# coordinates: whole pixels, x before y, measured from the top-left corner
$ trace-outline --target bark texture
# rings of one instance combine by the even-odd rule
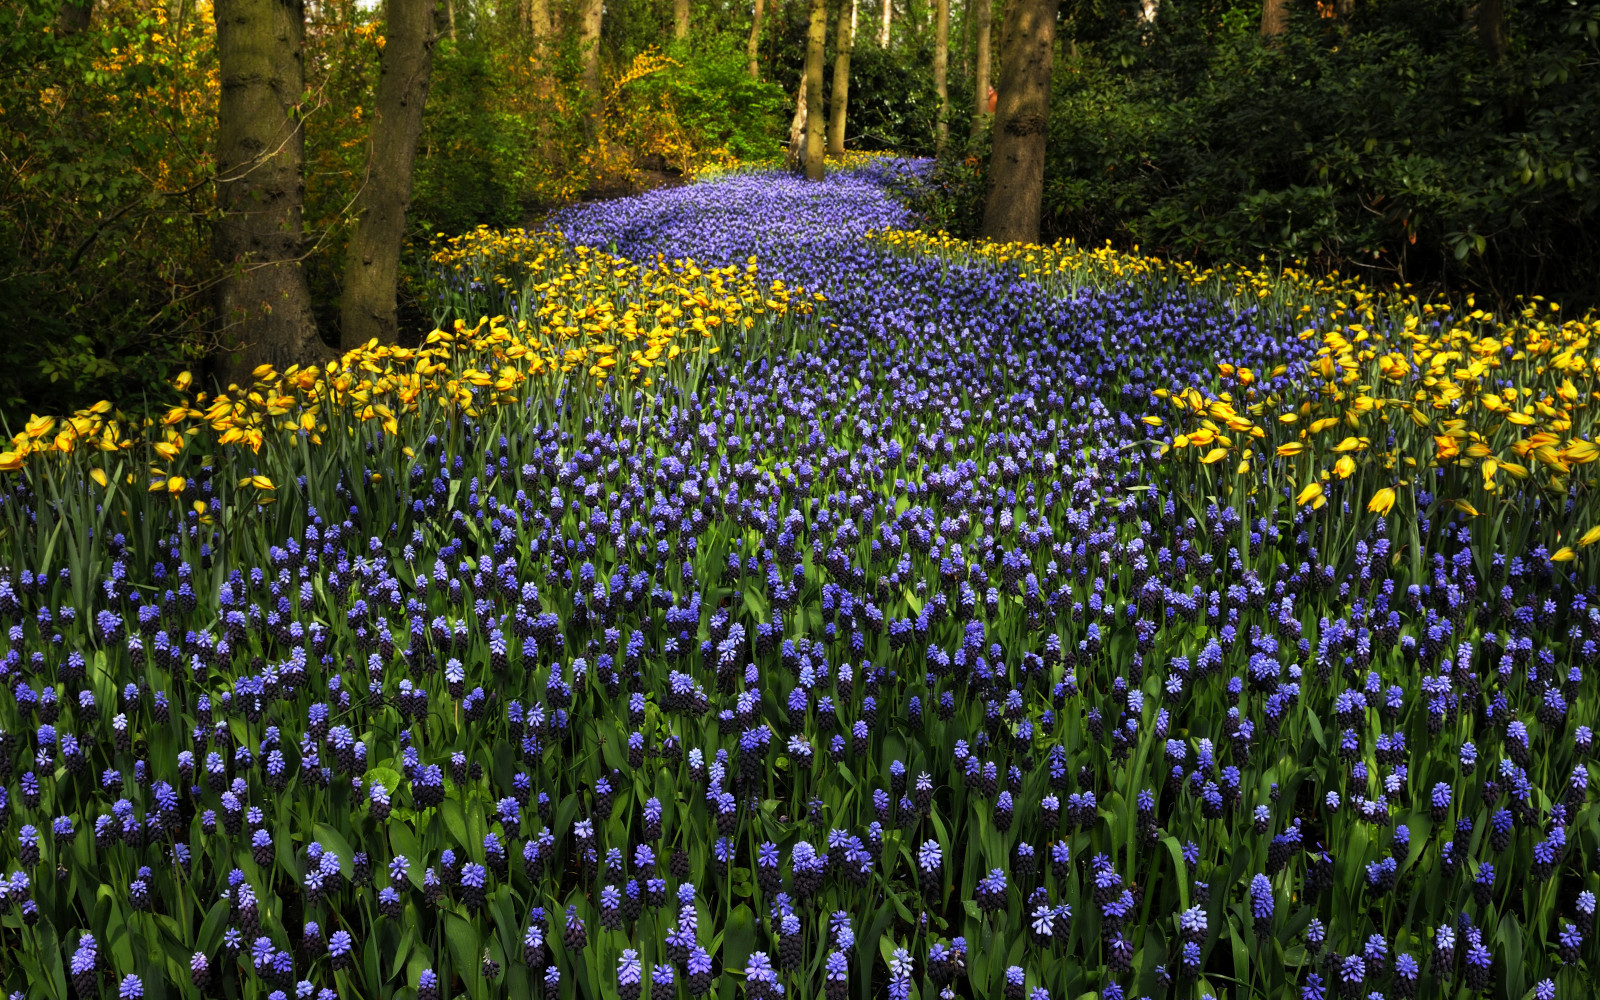
[[[992,23],[992,0],[971,0],[972,5],[971,16],[974,23],[975,39],[974,84],[974,115],[971,134],[978,136],[990,121],[989,99],[988,95],[991,73]]]
[[[754,0],[752,23],[751,31],[747,47],[750,77],[759,81],[760,77],[758,63],[759,45],[761,36],[764,8],[764,0]]]
[[[936,127],[936,148],[942,152],[948,141],[948,126],[949,104],[948,81],[949,43],[949,0],[935,0],[935,40],[933,70],[935,89],[939,102],[939,115]]]
[[[681,41],[688,38],[690,22],[690,0],[674,0],[674,39]]]
[[[58,36],[69,36],[85,31],[91,23],[93,5],[91,0],[67,0],[59,10],[54,23],[54,30]]]
[[[792,170],[803,170],[806,161],[808,80],[803,70],[797,88],[795,110],[790,126],[788,140],[787,167]]]
[[[599,44],[602,30],[603,0],[580,0],[578,33],[582,64],[582,79],[589,104],[585,116],[585,127],[589,135],[593,136],[599,125],[598,119],[603,110],[602,103]]]
[[[836,34],[836,55],[833,72],[827,150],[830,155],[843,155],[844,149],[849,83],[850,64],[854,41],[856,0],[846,0],[848,10],[840,12]]]
[[[1260,34],[1265,39],[1274,39],[1284,34],[1287,30],[1288,9],[1287,0],[1263,0],[1262,12],[1260,26]]]
[[[811,180],[821,180],[825,173],[825,124],[823,82],[827,19],[826,0],[810,0],[810,8],[805,69],[805,77],[807,112],[806,121],[805,176]]]
[[[220,217],[214,229],[214,252],[224,271],[218,292],[218,314],[233,349],[219,371],[225,382],[248,384],[252,370],[265,363],[279,368],[316,361],[327,354],[317,332],[301,258],[303,253],[304,141],[299,105],[304,86],[304,9],[302,0],[218,0],[214,8],[220,81],[217,135],[217,198]]]
[[[376,94],[377,116],[370,126],[368,171],[357,201],[356,225],[349,239],[341,299],[341,347],[348,351],[374,338],[383,343],[396,343],[398,334],[396,297],[400,256],[412,186],[414,164],[431,73],[434,0],[387,0],[385,7],[385,39]]]
[[[1491,60],[1497,64],[1503,62],[1507,46],[1507,38],[1504,0],[1479,0],[1477,7],[1477,27],[1480,43]]]
[[[984,236],[995,241],[1037,243],[1039,234],[1055,28],[1058,0],[1013,0],[1006,8],[1002,32],[1002,70],[990,168],[990,186],[982,230]]]
[[[889,47],[890,41],[892,10],[892,0],[880,0],[880,10],[881,22],[879,36],[879,46],[885,50]]]

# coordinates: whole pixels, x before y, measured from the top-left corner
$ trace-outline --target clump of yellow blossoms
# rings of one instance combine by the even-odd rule
[[[1351,277],[1229,265],[1214,268],[1065,241],[1049,246],[964,241],[940,232],[887,231],[869,237],[891,250],[932,255],[953,263],[988,263],[1057,290],[1131,283],[1156,292],[1187,289],[1238,305],[1254,305],[1267,320],[1306,325],[1285,348],[1282,363],[1263,371],[1221,362],[1208,385],[1173,385],[1154,394],[1169,405],[1175,435],[1162,452],[1230,471],[1251,489],[1265,472],[1269,481],[1292,486],[1296,504],[1320,509],[1328,503],[1328,483],[1344,482],[1370,513],[1385,515],[1416,485],[1468,518],[1491,506],[1520,504],[1524,519],[1532,513],[1524,501],[1540,493],[1560,508],[1573,486],[1591,487],[1600,447],[1596,445],[1596,337],[1600,335],[1600,315],[1564,319],[1558,306],[1533,298],[1509,318],[1498,318],[1467,301],[1465,310],[1420,301],[1403,290],[1377,291]],[[1578,549],[1600,541],[1600,526],[1575,538]],[[1563,545],[1551,558],[1557,562],[1576,558],[1575,548]],[[1168,420],[1151,414],[1145,424],[1160,429]],[[1208,484],[1227,495],[1233,488],[1225,482]],[[1442,470],[1424,481],[1421,472]]]
[[[304,435],[316,445],[332,424],[372,423],[393,435],[409,414],[479,417],[494,408],[619,384],[649,390],[691,366],[705,366],[729,334],[786,326],[811,314],[811,300],[780,282],[761,280],[754,257],[742,266],[705,268],[689,260],[637,264],[588,247],[573,246],[555,234],[480,230],[439,244],[430,260],[454,291],[452,313],[472,315],[465,307],[503,307],[470,323],[458,318],[429,334],[417,349],[373,342],[322,365],[256,369],[253,384],[214,395],[200,392],[188,372],[174,382],[182,400],[160,417],[133,424],[107,401],[63,418],[33,416],[0,456],[0,471],[20,470],[31,456],[87,450],[117,452],[148,444],[152,460],[171,461],[204,431],[207,445],[244,446],[258,452],[272,435]]]
[[[1322,483],[1372,473],[1367,510],[1387,514],[1416,469],[1438,468],[1452,472],[1453,506],[1472,517],[1484,503],[1536,490],[1563,496],[1600,456],[1594,443],[1596,390],[1594,344],[1600,323],[1594,316],[1563,320],[1557,307],[1532,301],[1516,316],[1503,322],[1477,308],[1457,318],[1449,307],[1411,301],[1412,311],[1379,315],[1364,296],[1331,312],[1327,329],[1305,329],[1299,338],[1317,342],[1314,354],[1292,381],[1293,391],[1272,393],[1247,406],[1225,391],[1209,399],[1193,387],[1157,393],[1170,401],[1184,430],[1171,443],[1207,463],[1233,458],[1243,474],[1256,454],[1292,461],[1300,487],[1297,503],[1325,504]],[[1219,384],[1245,385],[1254,377],[1247,369],[1219,365]]]

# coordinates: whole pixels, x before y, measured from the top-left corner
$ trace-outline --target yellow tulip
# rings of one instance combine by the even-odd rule
[[[1149,415],[1142,418],[1143,422],[1148,425],[1154,427],[1159,427],[1163,425],[1163,420],[1158,416]]]
[[[1587,547],[1600,540],[1600,525],[1596,525],[1588,530],[1579,538],[1579,547]]]
[[[1367,505],[1367,511],[1381,515],[1387,515],[1392,509],[1397,497],[1395,489],[1389,487],[1385,487],[1376,492]]]
[[[1549,558],[1552,563],[1567,562],[1574,560],[1577,554],[1571,546],[1567,546],[1560,549]]]
[[[186,485],[186,481],[184,477],[178,476],[171,476],[165,484],[165,489],[171,494],[175,495],[182,492]]]
[[[1341,479],[1348,478],[1355,470],[1355,464],[1353,459],[1348,455],[1344,455],[1334,464],[1334,471]]]
[[[1566,461],[1584,464],[1593,463],[1600,455],[1600,448],[1588,441],[1582,440],[1572,440],[1562,452],[1562,456]]]
[[[1301,454],[1305,449],[1305,445],[1300,442],[1293,442],[1278,446],[1276,450],[1277,457],[1291,457]]]
[[[1302,489],[1296,499],[1296,505],[1302,505],[1322,498],[1324,492],[1321,483],[1311,483]]]
[[[1201,464],[1213,464],[1227,456],[1227,449],[1222,447],[1217,447],[1210,450],[1201,460]]]
[[[97,484],[103,488],[108,487],[108,479],[105,472],[102,468],[96,467],[90,470],[90,476]]]
[[[1455,509],[1471,517],[1479,516],[1480,512],[1471,504],[1464,500],[1456,500],[1452,502]]]

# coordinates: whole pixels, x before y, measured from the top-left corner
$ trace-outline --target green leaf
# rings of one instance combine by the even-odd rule
[[[414,944],[416,929],[414,924],[408,923],[390,964],[389,978],[393,979],[399,976],[409,957]]]
[[[230,915],[230,903],[226,898],[215,903],[209,911],[193,944],[193,949],[212,955],[220,944]]]
[[[317,824],[314,828],[314,838],[326,850],[334,852],[339,860],[341,872],[347,879],[353,877],[353,862],[354,852],[342,834],[325,824]]]
[[[755,917],[748,905],[741,903],[730,912],[722,935],[722,963],[725,970],[742,972],[750,956],[755,949],[756,931]]]
[[[470,843],[464,810],[459,799],[452,797],[443,800],[439,808],[439,814],[448,832],[458,847],[464,849],[468,848]]]
[[[415,833],[405,821],[392,817],[387,826],[391,850],[394,856],[404,856],[408,862],[408,875],[415,888],[421,888],[421,879],[418,873],[424,860],[422,849]]]
[[[457,973],[466,984],[474,1000],[481,996],[485,984],[480,972],[480,941],[477,931],[471,922],[454,913],[448,913],[446,917],[446,935],[450,948],[451,958]]]

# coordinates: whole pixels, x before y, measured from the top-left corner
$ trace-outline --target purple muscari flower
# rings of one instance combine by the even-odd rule
[[[349,968],[353,961],[353,938],[347,930],[342,929],[334,932],[329,939],[328,950],[332,967],[335,971]]]
[[[758,951],[751,955],[745,968],[745,988],[748,996],[759,998],[775,997],[778,984],[777,974],[765,952]]]
[[[1270,935],[1274,909],[1274,892],[1270,882],[1265,875],[1257,874],[1252,878],[1249,889],[1251,900],[1252,913],[1257,929],[1257,933],[1264,936]]]
[[[622,1000],[638,1000],[642,986],[642,967],[638,952],[633,949],[624,949],[619,958],[617,968],[618,993]]]

